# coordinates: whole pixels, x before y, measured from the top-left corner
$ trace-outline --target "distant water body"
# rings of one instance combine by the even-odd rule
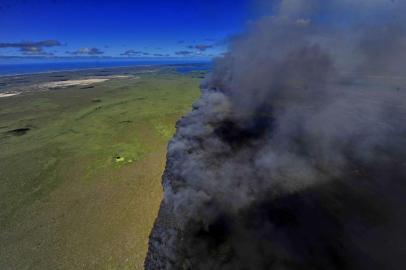
[[[202,63],[209,66],[208,62],[187,61],[173,60],[169,60],[167,61],[104,61],[68,62],[56,62],[34,63],[16,63],[0,64],[0,76],[7,76],[25,74],[31,74],[53,72],[61,71],[82,70],[98,68],[130,67],[144,66],[153,65],[161,65],[184,64],[197,64]]]

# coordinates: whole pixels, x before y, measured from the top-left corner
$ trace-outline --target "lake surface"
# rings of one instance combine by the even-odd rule
[[[175,70],[178,70],[176,71],[182,74],[188,74],[192,72],[201,71],[207,71],[211,69],[212,68],[212,64],[210,63],[202,63],[198,65],[183,65],[179,67]]]
[[[129,67],[156,65],[188,64],[197,64],[202,62],[192,61],[175,60],[159,61],[124,61],[126,60],[118,61],[107,61],[79,61],[75,62],[71,61],[65,62],[53,62],[31,63],[16,63],[0,64],[0,76],[6,76],[24,74],[31,74],[51,72],[62,71],[79,70],[83,70],[97,68]],[[189,70],[182,70],[181,73],[187,73]]]

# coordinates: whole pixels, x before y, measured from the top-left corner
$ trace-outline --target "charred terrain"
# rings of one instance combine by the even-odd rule
[[[247,32],[234,38],[226,55],[216,61],[212,74],[202,82],[200,99],[194,104],[193,111],[177,123],[177,132],[168,147],[166,170],[162,182],[165,192],[159,215],[150,237],[149,250],[145,264],[146,269],[321,269],[383,269],[400,270],[406,268],[406,195],[406,90],[405,64],[406,34],[402,12],[406,11],[406,5],[399,1],[298,1],[280,1],[274,8],[276,15],[265,18],[249,26]],[[324,21],[318,16],[321,12],[340,18],[333,21]]]

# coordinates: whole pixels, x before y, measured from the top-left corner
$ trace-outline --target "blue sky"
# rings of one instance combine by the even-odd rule
[[[117,0],[113,1],[95,0],[0,0],[0,56],[53,57],[164,57],[204,57],[209,58],[219,54],[224,50],[226,38],[241,31],[247,21],[255,17],[252,7],[253,0]]]

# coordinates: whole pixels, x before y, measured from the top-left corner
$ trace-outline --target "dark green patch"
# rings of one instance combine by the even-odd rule
[[[23,128],[18,128],[13,130],[7,131],[7,133],[15,136],[22,136],[26,134],[27,132],[31,130],[31,128],[25,127]]]
[[[96,86],[88,86],[84,87],[79,88],[81,89],[91,89],[95,87]]]

